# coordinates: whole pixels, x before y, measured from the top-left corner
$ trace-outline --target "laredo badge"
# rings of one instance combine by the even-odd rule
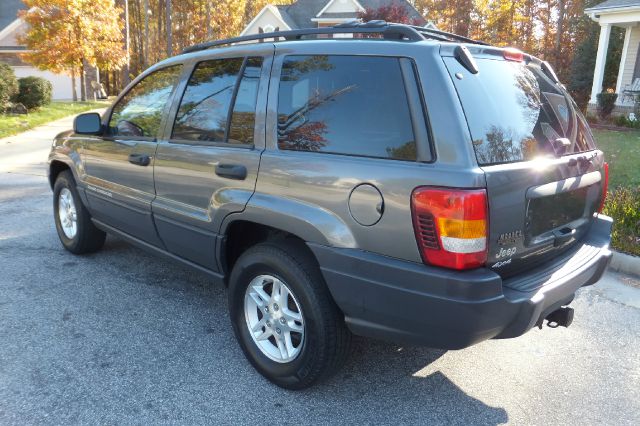
[[[521,230],[516,230],[514,231],[500,234],[500,235],[497,240],[497,243],[502,246],[507,245],[515,244],[515,243],[523,238],[523,234]]]

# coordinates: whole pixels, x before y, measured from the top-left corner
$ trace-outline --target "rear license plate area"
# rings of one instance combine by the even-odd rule
[[[530,199],[528,203],[525,227],[525,233],[529,236],[534,238],[542,234],[553,230],[585,216],[587,197],[590,186],[545,197],[536,198]]]

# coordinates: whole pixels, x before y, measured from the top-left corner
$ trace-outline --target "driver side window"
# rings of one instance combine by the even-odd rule
[[[158,133],[164,110],[171,93],[179,78],[183,65],[175,65],[153,72],[140,81],[125,94],[114,107],[109,123],[109,134],[113,136],[136,137],[155,138]]]

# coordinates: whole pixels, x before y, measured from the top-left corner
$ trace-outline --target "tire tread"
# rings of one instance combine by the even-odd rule
[[[305,283],[311,286],[311,290],[316,307],[322,311],[322,316],[325,320],[322,325],[324,337],[322,346],[323,350],[317,352],[318,357],[313,364],[313,369],[306,374],[297,383],[280,383],[272,379],[276,384],[291,389],[301,389],[306,388],[317,382],[328,378],[341,368],[350,353],[351,339],[351,334],[344,322],[344,316],[334,302],[315,259],[308,251],[307,246],[301,247],[302,242],[286,238],[260,243],[246,250],[241,257],[247,256],[268,254],[277,258],[290,270],[296,270],[305,276]]]
[[[67,187],[72,193],[76,207],[76,212],[78,219],[78,227],[76,240],[69,240],[62,236],[58,228],[58,233],[62,243],[66,249],[75,254],[86,254],[93,253],[99,250],[103,247],[106,237],[106,233],[96,227],[91,220],[91,216],[82,201],[77,190],[75,180],[70,170],[61,171],[57,177],[54,186],[54,215],[57,215],[56,207],[57,203],[56,199],[61,187]]]

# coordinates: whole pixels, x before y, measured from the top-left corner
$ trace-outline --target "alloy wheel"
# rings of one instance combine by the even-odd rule
[[[253,340],[263,354],[272,360],[281,363],[287,363],[292,361],[300,354],[304,341],[305,329],[303,313],[295,296],[289,287],[281,280],[271,275],[259,275],[250,282],[245,292],[244,305],[246,324]]]
[[[60,224],[65,235],[69,239],[73,239],[77,233],[77,212],[72,193],[68,188],[63,188],[60,192],[58,198],[58,213]]]

